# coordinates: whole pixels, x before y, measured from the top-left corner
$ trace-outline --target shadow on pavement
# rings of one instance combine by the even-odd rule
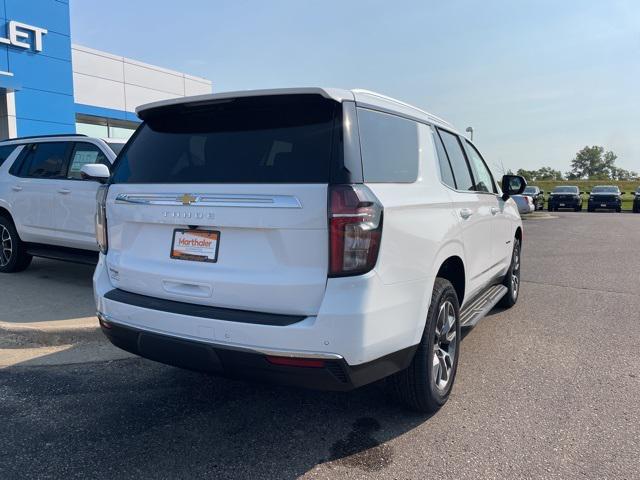
[[[0,416],[3,420],[3,434],[0,438],[0,468],[4,478],[59,475],[91,477],[214,478],[296,478],[322,463],[331,462],[329,468],[348,468],[373,475],[394,462],[394,449],[384,443],[424,423],[428,416],[408,412],[389,401],[382,384],[376,384],[348,393],[318,392],[235,381],[186,371],[137,358],[109,362],[45,367],[14,367],[0,371]]]
[[[11,274],[0,274],[0,322],[19,323],[44,322],[52,322],[63,320],[81,319],[95,316],[95,307],[92,290],[92,277],[95,267],[43,259],[35,258],[30,267],[23,272]]]

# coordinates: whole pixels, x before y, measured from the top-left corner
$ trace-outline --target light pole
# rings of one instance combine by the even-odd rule
[[[470,140],[473,141],[473,137],[474,131],[473,127],[470,126],[466,128],[466,132],[470,134]]]

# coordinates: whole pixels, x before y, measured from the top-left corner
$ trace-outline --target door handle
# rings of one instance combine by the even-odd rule
[[[491,210],[492,215],[495,215],[499,213],[500,211],[501,210],[497,207],[492,207]]]
[[[58,190],[58,193],[63,194],[67,194],[71,193],[71,190],[67,189],[62,189]]]
[[[12,190],[18,192],[23,190],[23,187],[22,187],[18,185],[14,185],[13,187],[12,185]]]
[[[468,219],[473,213],[473,211],[471,209],[467,208],[462,208],[459,213],[462,219]]]

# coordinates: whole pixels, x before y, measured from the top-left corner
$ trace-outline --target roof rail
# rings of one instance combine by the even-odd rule
[[[26,136],[0,140],[0,142],[16,141],[32,139],[46,138],[55,137],[88,137],[84,134],[72,133],[64,133],[62,134],[54,134],[42,135]]]
[[[385,95],[381,94],[377,92],[364,89],[354,89],[351,91],[367,94],[381,98],[415,110],[420,112],[443,124],[447,125],[453,128],[453,125],[449,122],[433,114],[407,103]]]

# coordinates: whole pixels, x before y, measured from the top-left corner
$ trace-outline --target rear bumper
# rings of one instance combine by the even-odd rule
[[[306,315],[250,312],[223,308],[181,303],[188,300],[164,295],[160,298],[147,297],[131,292],[114,293],[104,255],[100,255],[100,259],[94,275],[94,292],[97,310],[108,321],[118,326],[152,334],[176,338],[225,349],[268,355],[342,360],[353,369],[417,345],[421,339],[430,298],[428,294],[433,288],[433,278],[395,284],[384,284],[374,272],[356,277],[334,278],[328,280],[321,307],[315,315]]]
[[[274,364],[265,353],[196,341],[146,331],[114,323],[99,313],[101,328],[106,337],[117,347],[143,357],[166,364],[197,371],[235,378],[322,390],[347,391],[386,377],[407,367],[411,361],[417,347],[410,347],[367,363],[355,366],[348,365],[345,360],[336,355],[332,358],[318,359],[315,366],[289,366]]]
[[[594,209],[616,209],[621,207],[621,201],[589,201],[588,204],[589,208]]]
[[[574,199],[570,200],[549,200],[547,205],[551,208],[576,208],[580,206],[581,204],[580,200]]]

